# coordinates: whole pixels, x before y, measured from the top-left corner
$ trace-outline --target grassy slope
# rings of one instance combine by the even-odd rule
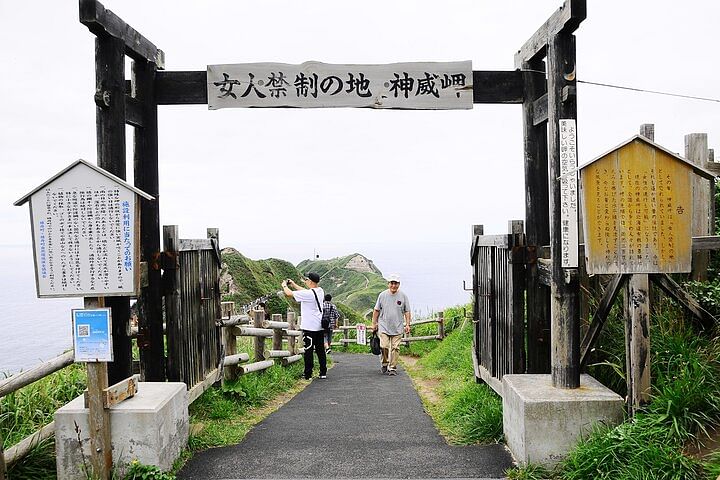
[[[300,263],[297,268],[300,273],[305,274],[312,271],[318,273],[321,277],[320,286],[328,293],[333,294],[333,302],[339,302],[360,313],[364,314],[373,307],[379,293],[387,288],[387,283],[378,269],[374,268],[374,272],[360,272],[345,268],[346,263],[357,254],[325,260],[306,260]]]

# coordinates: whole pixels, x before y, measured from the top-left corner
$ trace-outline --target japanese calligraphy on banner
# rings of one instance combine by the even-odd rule
[[[414,109],[471,109],[473,104],[472,66],[470,61],[444,63],[426,62],[377,65],[337,65],[318,62],[307,62],[298,65],[277,63],[260,63],[217,65],[208,65],[207,72],[208,104],[209,109],[244,107],[360,107]]]
[[[562,267],[572,268],[578,266],[578,203],[577,144],[576,123],[575,119],[561,119],[559,127],[560,175],[561,240]]]
[[[132,295],[136,293],[139,276],[139,238],[138,217],[139,210],[138,193],[149,199],[154,199],[97,167],[81,160],[75,163],[18,201],[17,206],[29,199],[36,272],[37,293],[39,297]]]

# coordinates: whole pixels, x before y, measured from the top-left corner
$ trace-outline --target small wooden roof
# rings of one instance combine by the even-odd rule
[[[101,168],[82,159],[79,159],[62,170],[25,195],[14,203],[15,207],[22,205],[28,201],[32,195],[54,181],[69,171],[81,164],[86,166],[101,174],[137,194],[149,200],[156,200],[153,196],[129,184],[120,178]]]
[[[711,172],[695,165],[681,156],[655,143],[649,139],[641,135],[635,135],[624,142],[581,166],[579,166],[577,170],[581,170],[593,163],[615,151],[637,140],[641,141],[657,149],[661,150],[681,162],[687,165],[697,174],[710,180],[714,179],[716,176]]]

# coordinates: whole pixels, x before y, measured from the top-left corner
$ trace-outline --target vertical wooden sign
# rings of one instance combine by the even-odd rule
[[[562,267],[571,268],[578,268],[578,206],[577,141],[576,123],[575,119],[559,119],[560,166],[561,224]]]

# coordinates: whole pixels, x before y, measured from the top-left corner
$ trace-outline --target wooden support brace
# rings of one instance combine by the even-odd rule
[[[590,326],[581,343],[581,368],[586,367],[590,355],[600,334],[601,330],[621,288],[627,280],[628,275],[622,274],[615,275],[605,291],[591,322]]]
[[[714,316],[701,307],[699,303],[679,286],[668,274],[650,274],[650,280],[660,287],[666,293],[678,302],[682,306],[692,313],[699,321],[699,326],[704,329],[710,331],[717,325],[718,321]]]

